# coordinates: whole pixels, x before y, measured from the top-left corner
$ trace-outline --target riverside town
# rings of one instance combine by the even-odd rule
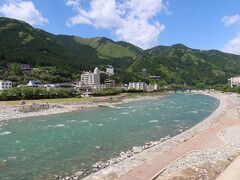
[[[175,0],[74,0],[46,1],[34,0],[0,0],[0,180],[240,180],[240,10],[240,1],[214,0],[187,0],[183,1]]]

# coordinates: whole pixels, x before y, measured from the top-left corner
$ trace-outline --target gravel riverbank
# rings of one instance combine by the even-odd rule
[[[42,116],[58,114],[72,112],[76,112],[76,111],[80,112],[87,109],[91,108],[104,107],[110,107],[130,102],[137,101],[152,99],[156,99],[163,96],[143,96],[145,97],[140,97],[130,98],[122,97],[124,98],[118,100],[118,102],[114,102],[112,103],[99,100],[98,102],[82,102],[70,104],[50,104],[49,109],[39,109],[39,111],[31,112],[21,112],[20,110],[22,106],[0,106],[0,114],[1,114],[0,118],[0,122],[6,120],[23,118],[30,117]]]
[[[168,167],[157,179],[158,180],[168,179],[184,178],[188,177],[194,180],[201,179],[199,178],[206,179],[216,179],[235,158],[240,155],[240,126],[235,126],[233,127],[226,127],[219,133],[219,137],[224,140],[226,144],[219,148],[212,149],[193,152],[182,158],[178,160]]]

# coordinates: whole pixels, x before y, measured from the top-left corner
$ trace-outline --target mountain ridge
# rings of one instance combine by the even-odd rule
[[[64,80],[73,80],[79,78],[81,71],[93,69],[96,65],[103,69],[108,64],[113,65],[117,72],[115,78],[118,82],[122,82],[143,80],[141,72],[143,68],[147,68],[147,74],[162,76],[158,83],[165,84],[173,84],[171,83],[181,84],[185,83],[191,85],[195,85],[200,83],[209,85],[221,83],[226,83],[228,77],[239,74],[240,64],[240,56],[222,52],[218,50],[202,50],[189,48],[183,44],[175,44],[171,46],[165,46],[161,45],[148,49],[144,50],[130,43],[122,41],[114,41],[105,37],[85,38],[72,35],[55,35],[40,29],[35,28],[24,22],[13,19],[0,17],[0,62],[4,67],[2,71],[6,70],[9,63],[25,63],[37,68],[46,67],[54,67],[59,74],[61,69],[68,71],[68,76]],[[0,76],[3,79],[7,77],[8,73],[4,73],[5,75]],[[57,77],[57,73],[48,76]],[[34,78],[42,80],[39,75]],[[48,78],[43,78],[43,81],[48,81]],[[31,77],[25,77],[25,81]]]
[[[156,48],[160,46],[167,47],[177,47],[181,46],[186,48],[194,50],[209,51],[217,51],[222,53],[231,55],[240,56],[240,55],[230,53],[221,51],[221,50],[216,49],[202,50],[198,48],[191,48],[185,45],[186,44],[178,43],[170,45],[160,45],[154,46],[150,48],[148,48],[144,50],[141,48],[126,41],[115,41],[111,39],[106,37],[100,36],[89,38],[84,38],[80,36],[72,35],[56,34],[50,33],[42,29],[36,28],[33,29],[50,34],[54,35],[55,36],[64,36],[80,38],[80,39],[92,41],[95,40],[99,41],[98,40],[102,41],[100,40],[110,41],[116,44],[120,44],[123,43],[128,44],[137,48],[142,51],[148,51],[148,50]],[[5,20],[9,21],[13,21],[24,24],[32,28],[34,28],[31,25],[24,21],[15,19],[13,18],[4,17],[0,17],[0,21]]]

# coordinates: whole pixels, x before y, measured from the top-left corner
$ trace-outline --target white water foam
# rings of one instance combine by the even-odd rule
[[[12,157],[8,157],[8,159],[13,160],[17,159],[17,157],[13,156]]]
[[[62,124],[59,124],[55,125],[49,125],[47,126],[55,128],[60,127],[64,127],[66,125]]]
[[[54,127],[64,127],[66,125],[62,124],[59,124]]]
[[[82,120],[81,123],[88,123],[90,121],[88,120]]]
[[[120,109],[124,109],[125,107],[116,106],[113,108]]]
[[[2,132],[1,134],[0,132],[0,136],[2,136],[12,134],[12,132]]]
[[[197,114],[199,112],[197,111],[189,111],[187,112]]]
[[[67,120],[70,122],[76,122],[76,120]]]
[[[160,121],[158,120],[153,120],[149,121],[149,123],[156,123]]]

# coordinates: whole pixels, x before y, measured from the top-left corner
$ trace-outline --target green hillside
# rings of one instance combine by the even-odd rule
[[[142,50],[137,48],[138,47],[134,48],[134,46],[130,44],[126,44],[122,42],[115,42],[109,39],[102,37],[93,38],[85,39],[80,37],[76,37],[75,35],[74,39],[76,42],[90,46],[97,50],[99,57],[106,58],[123,58],[121,57],[128,58],[136,58],[140,54]]]
[[[12,19],[0,17],[0,79],[8,79],[13,81],[17,84],[28,81],[30,79],[38,79],[44,82],[64,82],[78,80],[82,71],[92,69],[96,66],[103,70],[107,64],[114,65],[117,74],[113,77],[119,82],[125,83],[129,81],[136,81],[146,79],[142,77],[142,69],[146,67],[147,73],[146,81],[151,81],[150,76],[160,76],[159,84],[185,84],[195,86],[201,84],[212,85],[220,83],[226,83],[229,76],[239,75],[240,65],[240,56],[221,52],[216,50],[205,51],[189,48],[182,44],[178,44],[171,46],[159,46],[146,50],[144,50],[129,43],[121,41],[116,42],[103,37],[91,38],[83,38],[75,36],[55,35],[33,27],[24,22]],[[24,63],[29,64],[34,67],[33,72],[20,72],[11,63]]]
[[[158,46],[151,49],[145,51],[147,54],[147,59],[153,63],[149,63],[156,72],[156,74],[166,78],[163,78],[171,83],[179,81],[179,83],[184,82],[190,85],[194,85],[197,83],[211,84],[209,85],[220,83],[226,83],[228,78],[234,75],[239,74],[240,62],[240,56],[224,53],[215,50],[205,51],[193,49],[187,47],[181,44],[177,44],[169,47],[165,46]],[[144,61],[140,61],[134,64],[134,67],[130,67],[134,71],[142,67],[147,65],[143,64],[147,62]]]

